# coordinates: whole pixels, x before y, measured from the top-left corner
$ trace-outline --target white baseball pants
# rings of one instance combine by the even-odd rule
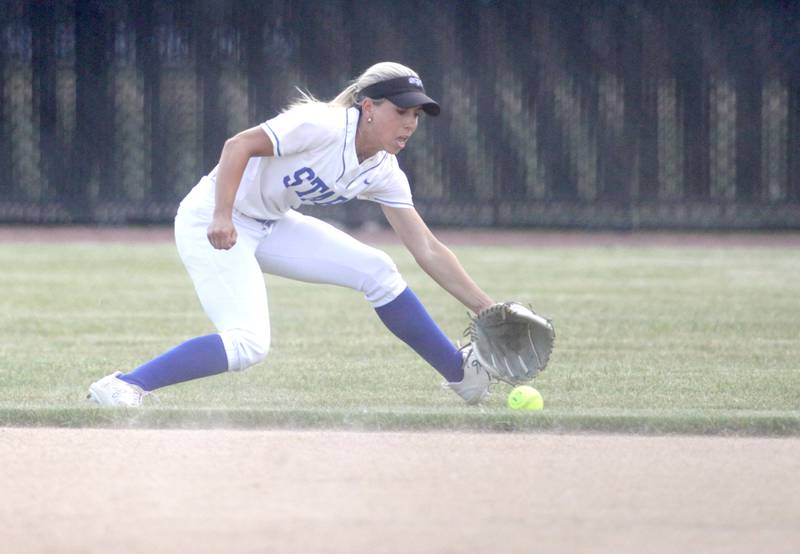
[[[281,220],[263,223],[234,211],[233,219],[238,235],[237,244],[229,250],[216,250],[208,241],[206,233],[212,218],[213,203],[192,201],[191,195],[182,203],[175,220],[175,233],[178,252],[192,280],[204,310],[222,337],[231,371],[242,370],[263,360],[267,354],[270,342],[270,329],[267,295],[263,272],[306,282],[334,284],[361,291],[374,307],[385,305],[398,296],[407,286],[390,257],[382,251],[366,245],[321,220],[289,210]]]

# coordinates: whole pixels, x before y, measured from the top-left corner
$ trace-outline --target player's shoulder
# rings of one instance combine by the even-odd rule
[[[281,114],[284,118],[295,120],[297,123],[306,125],[321,132],[327,133],[340,134],[344,129],[347,124],[348,115],[347,108],[330,106],[324,103],[317,103],[315,102],[292,107]]]
[[[407,182],[406,172],[401,168],[396,155],[383,151],[378,156],[379,162],[376,168],[376,176],[377,180],[382,180],[386,182],[398,181],[403,182]]]
[[[340,145],[347,135],[348,131],[352,126],[348,122],[349,115],[346,108],[332,107],[322,103],[307,103],[293,106],[265,122],[262,127],[272,139],[279,157],[311,150],[324,149]]]
[[[381,162],[381,169],[386,172],[396,172],[405,173],[400,166],[397,156],[393,154],[383,151],[383,159]]]

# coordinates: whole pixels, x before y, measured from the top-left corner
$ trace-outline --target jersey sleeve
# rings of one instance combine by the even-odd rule
[[[406,175],[399,166],[394,156],[390,156],[386,164],[381,164],[386,166],[374,179],[374,183],[358,195],[359,199],[372,201],[392,207],[407,208],[413,208],[414,206],[409,182]]]
[[[315,149],[326,145],[335,140],[341,133],[340,129],[343,123],[338,125],[335,119],[338,111],[325,107],[301,107],[284,112],[260,125],[272,143],[275,156],[281,157]]]

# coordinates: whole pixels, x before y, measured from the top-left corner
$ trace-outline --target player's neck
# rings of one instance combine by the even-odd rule
[[[373,141],[369,135],[370,133],[363,128],[360,121],[356,132],[355,143],[356,153],[359,164],[375,155],[381,148]]]

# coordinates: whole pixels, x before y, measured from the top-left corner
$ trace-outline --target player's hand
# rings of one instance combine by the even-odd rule
[[[236,244],[237,240],[237,231],[230,217],[215,216],[207,230],[207,237],[212,246],[216,249],[228,250]]]

